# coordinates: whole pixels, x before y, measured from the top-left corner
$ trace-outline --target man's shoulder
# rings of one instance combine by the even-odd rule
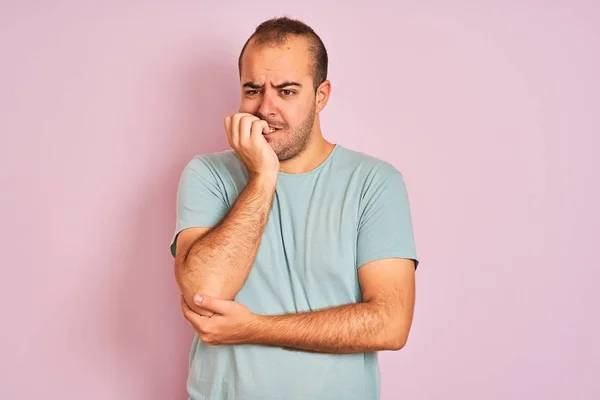
[[[389,161],[377,156],[365,152],[352,149],[344,146],[340,146],[340,150],[338,166],[343,169],[350,169],[354,173],[358,173],[366,178],[377,178],[384,179],[392,175],[401,174],[398,168]]]
[[[197,160],[201,162],[212,164],[235,164],[240,162],[239,159],[233,150],[230,149],[226,150],[206,153],[202,153],[194,155],[192,159]]]
[[[187,168],[192,169],[198,172],[206,171],[217,175],[230,174],[243,174],[243,165],[238,157],[233,150],[224,150],[224,151],[204,153],[194,155],[188,163]]]

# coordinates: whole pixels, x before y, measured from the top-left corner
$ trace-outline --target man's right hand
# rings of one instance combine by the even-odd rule
[[[230,146],[238,155],[253,177],[264,177],[270,180],[276,180],[279,169],[279,161],[277,156],[272,148],[263,136],[263,134],[269,133],[269,127],[267,122],[249,113],[236,113],[225,118],[225,128]]]

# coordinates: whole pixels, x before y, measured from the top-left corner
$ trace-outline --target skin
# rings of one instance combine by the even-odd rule
[[[274,316],[257,315],[243,305],[232,300],[243,285],[251,268],[270,209],[278,172],[301,173],[312,170],[327,158],[334,146],[323,137],[320,126],[319,115],[326,105],[331,93],[331,84],[327,80],[314,90],[310,56],[305,39],[290,37],[284,45],[259,48],[250,43],[242,59],[240,108],[238,112],[226,117],[224,123],[228,141],[249,171],[249,182],[223,222],[214,228],[191,228],[181,232],[178,239],[175,266],[177,280],[182,291],[181,307],[184,316],[193,326],[201,340],[208,345],[235,344],[259,344],[313,352],[348,353],[401,349],[406,343],[412,322],[415,296],[415,270],[414,261],[400,258],[375,261],[361,266],[357,271],[363,302],[309,312]],[[270,127],[282,128],[272,133]]]
[[[319,114],[325,107],[331,94],[331,83],[327,80],[318,87],[315,94],[311,61],[307,48],[307,41],[302,38],[289,38],[285,46],[257,48],[250,43],[242,59],[241,83],[241,99],[239,112],[257,115],[271,125],[282,129],[264,136],[267,142],[273,149],[280,161],[280,171],[288,173],[300,173],[310,171],[323,161],[333,149],[334,145],[324,138],[321,131]]]

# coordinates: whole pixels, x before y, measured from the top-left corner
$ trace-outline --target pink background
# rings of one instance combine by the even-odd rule
[[[281,1],[222,2],[180,1],[29,2],[12,0],[0,4],[0,203],[2,275],[0,281],[0,399],[150,400],[183,399],[187,356],[192,332],[180,314],[168,246],[174,228],[175,192],[180,171],[193,154],[226,149],[221,119],[238,107],[237,56],[245,39],[261,20],[286,13],[310,22],[325,41],[331,60],[332,99],[322,115],[325,134],[330,140],[393,162],[404,173],[410,192],[420,263],[415,321],[407,347],[398,353],[381,353],[383,399],[600,399],[599,298],[600,181],[597,154],[600,149],[600,7],[593,1],[509,1],[365,2],[361,7],[322,1],[283,6]]]

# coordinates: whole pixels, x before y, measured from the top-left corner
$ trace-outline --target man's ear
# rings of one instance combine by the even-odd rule
[[[331,83],[329,80],[325,80],[325,81],[321,83],[317,89],[316,94],[316,113],[320,112],[324,109],[327,104],[330,97],[331,91]]]

